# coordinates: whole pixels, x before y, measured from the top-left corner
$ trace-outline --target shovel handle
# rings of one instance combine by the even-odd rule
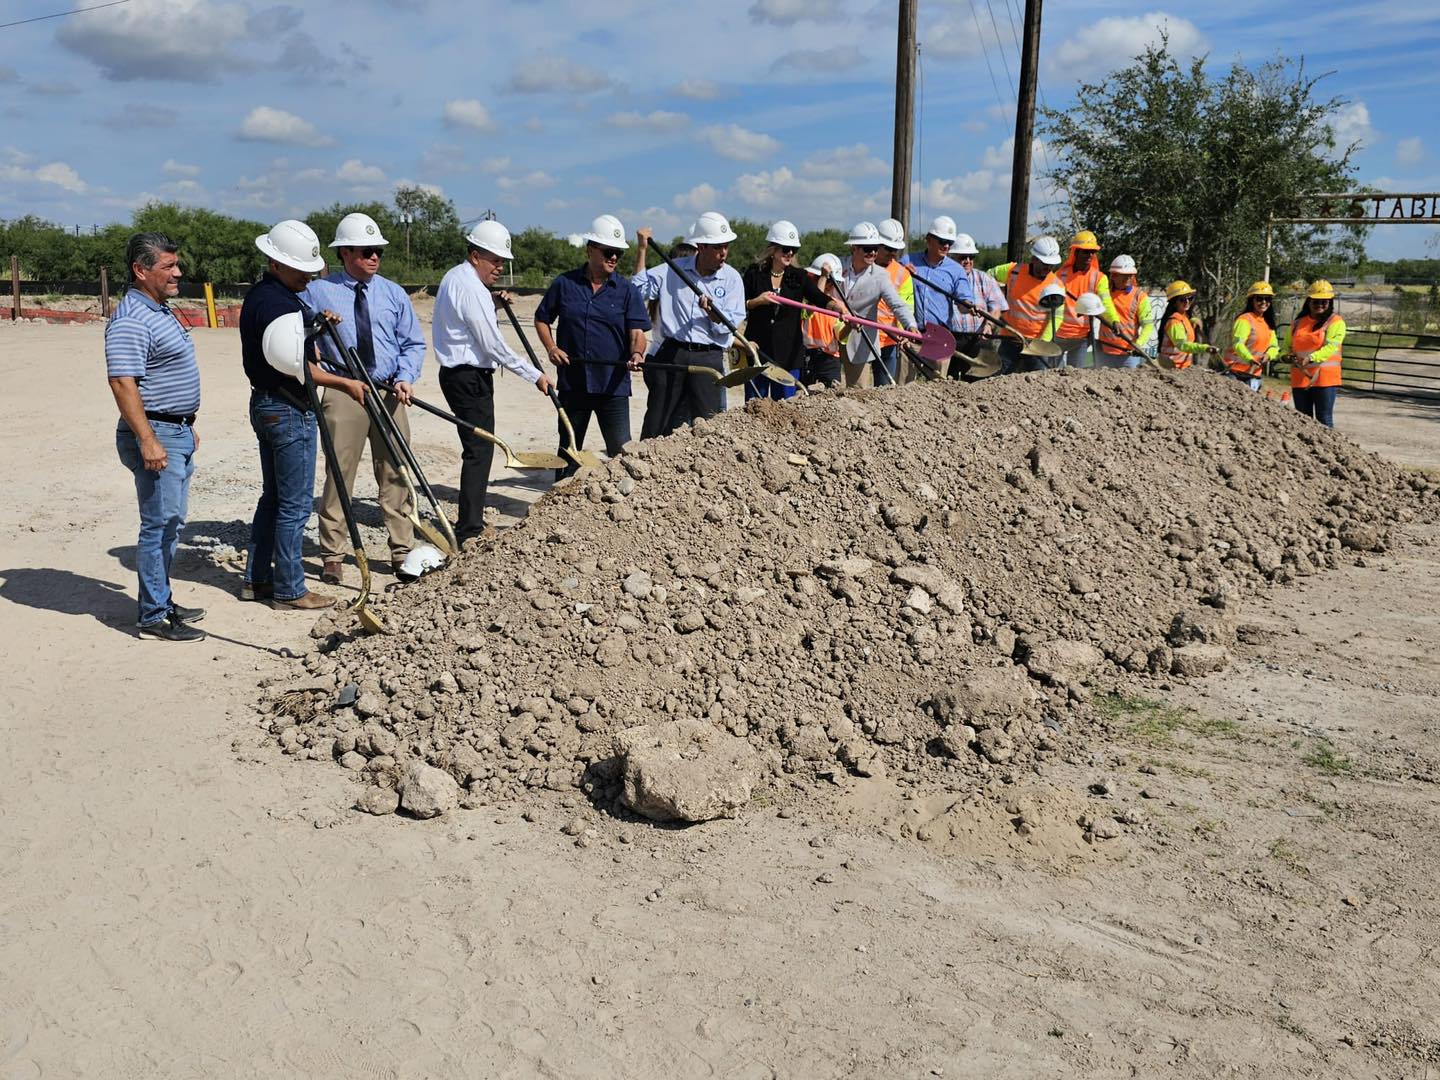
[[[834,317],[854,323],[882,330],[891,335],[915,341],[921,341],[924,337],[923,333],[908,331],[902,328],[852,315],[846,316],[827,309],[797,301],[775,294],[773,299],[780,304]]]
[[[497,295],[492,293],[493,297],[505,311],[508,319],[533,365],[543,372],[543,367],[534,349],[517,318],[511,305]]]

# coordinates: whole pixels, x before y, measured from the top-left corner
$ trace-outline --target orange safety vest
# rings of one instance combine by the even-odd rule
[[[1172,341],[1168,331],[1172,322],[1179,322],[1183,328],[1187,343],[1194,343],[1197,339],[1193,321],[1184,313],[1175,311],[1161,328],[1161,337],[1159,349],[1160,358],[1168,360],[1173,369],[1187,369],[1193,365],[1193,355],[1183,351]]]
[[[804,344],[807,350],[814,350],[838,357],[840,353],[839,336],[840,323],[837,317],[811,312],[804,312],[803,327]]]
[[[1009,308],[1002,316],[1005,323],[1027,338],[1035,338],[1043,333],[1050,314],[1039,303],[1042,290],[1056,277],[1052,271],[1041,277],[1037,277],[1030,272],[1028,263],[1013,263],[1004,286]]]
[[[896,258],[892,258],[891,262],[882,267],[889,275],[892,283],[898,293],[910,274],[909,269]],[[876,320],[890,326],[899,326],[899,320],[891,311],[886,301],[882,298],[878,303]],[[894,345],[901,339],[881,331],[879,335],[879,344],[882,349]]]
[[[1121,330],[1133,341],[1138,339],[1139,329],[1139,311],[1141,299],[1148,297],[1144,290],[1136,286],[1127,291],[1112,291],[1111,296]],[[1107,355],[1126,356],[1132,353],[1132,347],[1102,321],[1099,332],[1098,339],[1102,349]]]
[[[1342,385],[1342,353],[1338,348],[1334,355],[1323,362],[1303,366],[1297,363],[1291,365],[1291,389],[1323,388]],[[1317,328],[1312,319],[1302,316],[1292,324],[1291,351],[1297,354],[1312,353],[1325,345],[1326,334],[1337,315],[1333,310],[1326,321]],[[1307,326],[1301,330],[1302,319]]]
[[[1274,339],[1274,332],[1262,317],[1252,312],[1246,311],[1237,318],[1236,323],[1244,322],[1249,325],[1249,334],[1246,345],[1252,356],[1258,358],[1253,361],[1247,361],[1240,357],[1232,345],[1228,346],[1223,358],[1228,368],[1233,374],[1248,378],[1260,378],[1263,374],[1263,358]]]
[[[1097,292],[1100,275],[1098,253],[1093,255],[1089,269],[1082,273],[1075,270],[1073,265],[1074,253],[1055,273],[1066,289],[1065,312],[1064,317],[1056,332],[1056,338],[1070,340],[1088,337],[1091,330],[1091,318],[1077,315],[1075,305],[1080,295],[1086,292]]]

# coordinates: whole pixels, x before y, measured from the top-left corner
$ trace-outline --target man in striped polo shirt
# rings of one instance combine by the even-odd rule
[[[120,461],[133,473],[141,519],[136,551],[139,635],[175,642],[204,640],[204,632],[191,625],[205,616],[203,609],[175,605],[168,576],[186,516],[189,490],[199,439],[193,426],[200,402],[200,382],[193,341],[166,302],[177,293],[181,276],[176,245],[160,233],[133,234],[126,247],[132,285],[118,305],[105,331],[105,349],[108,380],[121,414],[115,438]]]

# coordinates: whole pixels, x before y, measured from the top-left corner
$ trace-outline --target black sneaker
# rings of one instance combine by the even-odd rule
[[[198,641],[206,638],[205,632],[185,624],[173,611],[167,618],[156,623],[139,626],[139,636],[171,641]]]
[[[172,603],[171,612],[181,623],[188,624],[196,623],[204,619],[206,613],[206,609],[185,607]]]

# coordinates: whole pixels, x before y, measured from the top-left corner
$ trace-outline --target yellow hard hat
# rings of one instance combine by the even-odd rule
[[[1070,244],[1071,250],[1088,250],[1097,251],[1101,249],[1096,235],[1091,230],[1081,230],[1075,235]]]
[[[1268,281],[1258,281],[1252,284],[1246,295],[1247,299],[1254,296],[1262,296],[1272,298],[1276,295],[1273,287]]]
[[[1334,300],[1336,295],[1334,288],[1329,281],[1322,279],[1317,279],[1310,286],[1306,294],[1306,299]]]
[[[1177,279],[1167,286],[1165,293],[1167,301],[1173,300],[1179,297],[1192,296],[1196,294],[1196,290],[1185,281]]]

